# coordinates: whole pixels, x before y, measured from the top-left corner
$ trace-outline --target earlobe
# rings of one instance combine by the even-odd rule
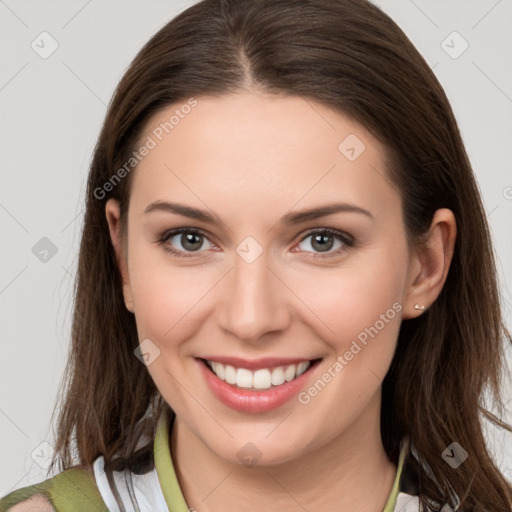
[[[453,212],[448,209],[440,209],[435,212],[425,243],[416,250],[411,268],[411,284],[405,300],[403,319],[414,318],[423,314],[438,297],[446,281],[454,250],[456,237],[456,221]]]
[[[106,204],[105,208],[105,212],[110,234],[110,238],[114,249],[116,260],[120,273],[122,279],[123,293],[126,307],[130,312],[134,313],[133,299],[130,282],[126,255],[124,253],[120,229],[120,211],[119,202],[114,199],[109,199]]]

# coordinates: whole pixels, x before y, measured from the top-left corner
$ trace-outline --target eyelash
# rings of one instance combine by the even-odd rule
[[[330,228],[319,229],[311,230],[302,237],[298,243],[302,242],[314,234],[331,235],[343,243],[343,246],[336,251],[324,254],[318,253],[312,253],[311,257],[318,259],[323,259],[337,256],[344,252],[346,252],[348,248],[354,247],[355,241],[351,236],[346,233]],[[180,228],[164,232],[157,241],[158,244],[162,246],[164,250],[178,257],[197,257],[193,252],[187,252],[173,249],[173,248],[166,244],[168,240],[175,236],[183,233],[187,233],[202,236],[209,240],[208,236],[201,230],[194,228]],[[304,251],[308,253],[312,251]]]

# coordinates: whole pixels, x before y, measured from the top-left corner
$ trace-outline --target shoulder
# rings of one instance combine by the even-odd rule
[[[55,510],[47,498],[42,495],[35,495],[30,498],[15,505],[7,509],[10,512],[55,512]]]
[[[103,501],[95,481],[94,475],[91,469],[81,466],[67,469],[40,483],[18,489],[0,499],[0,512],[40,512],[86,512],[90,510],[96,510],[100,512],[108,510]]]

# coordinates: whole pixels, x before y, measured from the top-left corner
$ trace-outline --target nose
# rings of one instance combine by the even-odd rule
[[[218,319],[220,327],[233,336],[249,344],[261,344],[265,336],[274,338],[288,327],[291,318],[289,301],[291,293],[279,278],[276,271],[270,268],[268,259],[264,251],[255,261],[249,263],[236,254],[234,266],[223,281],[222,299]]]

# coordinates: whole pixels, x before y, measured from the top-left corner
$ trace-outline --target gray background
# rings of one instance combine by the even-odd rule
[[[191,2],[173,0],[153,2],[100,0],[78,1],[0,0],[0,32],[2,64],[0,70],[1,164],[0,213],[2,246],[0,284],[1,343],[0,396],[0,495],[46,478],[44,467],[51,452],[52,440],[49,421],[63,370],[69,339],[73,281],[83,212],[82,206],[89,161],[111,96],[118,81],[139,48],[158,29]],[[512,66],[512,0],[436,0],[384,0],[376,2],[399,24],[433,68],[452,104],[480,185],[494,238],[509,329],[511,325],[512,244],[509,231],[512,218]],[[507,476],[512,479],[512,435],[490,430],[487,436],[498,462]],[[47,59],[39,55],[52,49],[53,39],[59,46]],[[505,402],[512,399],[510,382],[504,388]]]

